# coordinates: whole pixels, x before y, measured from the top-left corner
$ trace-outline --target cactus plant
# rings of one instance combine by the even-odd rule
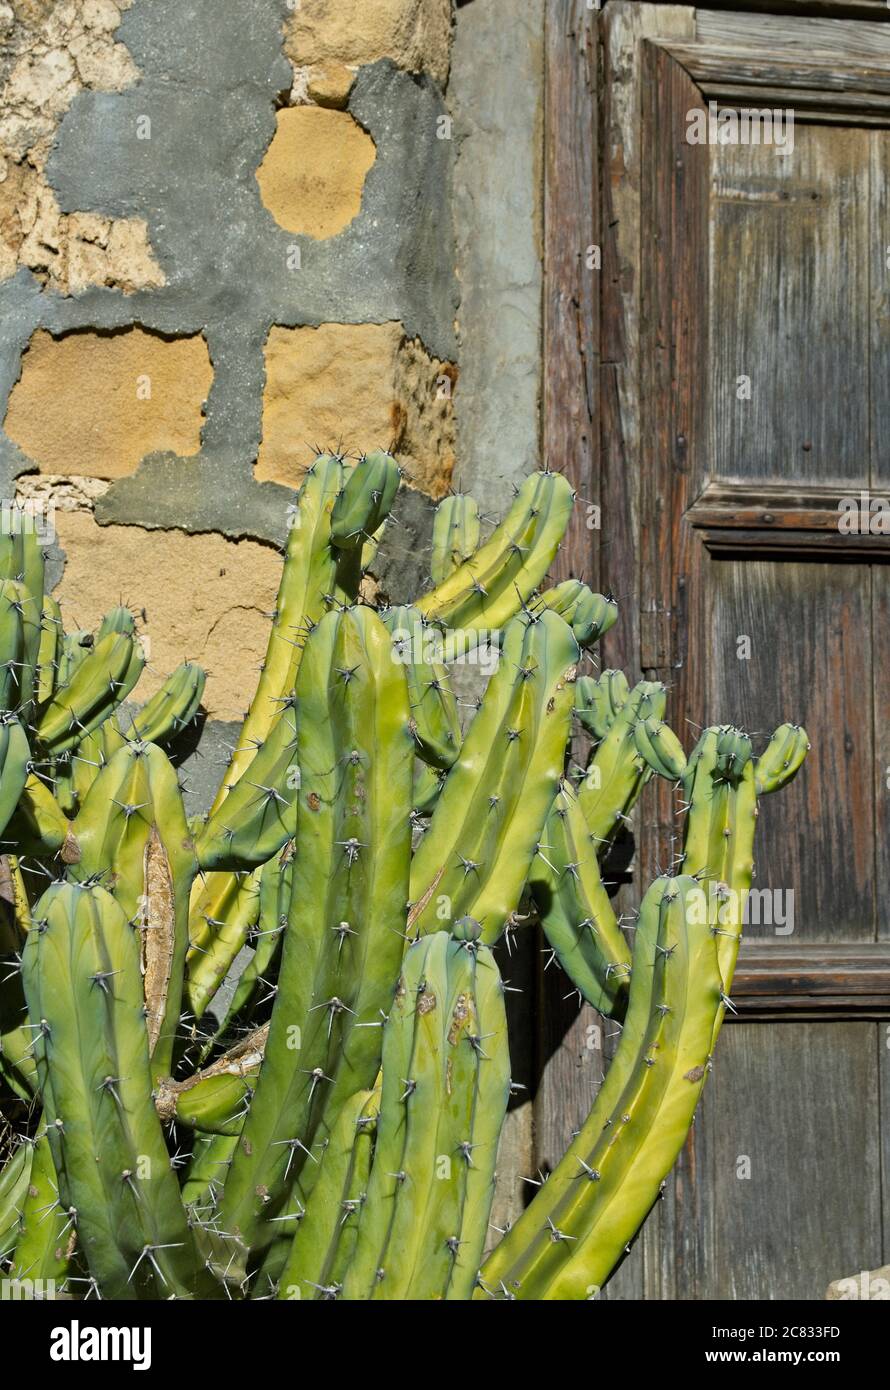
[[[64,631],[58,604],[43,591],[43,554],[25,527],[0,537],[0,1080],[0,1101],[19,1137],[0,1172],[0,1261],[15,1279],[56,1281],[73,1297],[348,1299],[584,1298],[605,1282],[643,1222],[692,1122],[729,996],[751,874],[757,800],[794,776],[808,747],[804,730],[783,724],[758,761],[744,733],[726,724],[706,729],[688,757],[663,719],[667,694],[661,685],[579,673],[586,652],[615,622],[616,604],[575,579],[541,589],[572,508],[571,487],[552,471],[533,474],[487,540],[472,498],[447,497],[435,518],[430,592],[378,614],[360,595],[400,481],[396,460],[379,450],[351,466],[335,453],[318,456],[291,509],[281,584],[258,686],[212,808],[188,820],[174,762],[176,736],[198,713],[205,678],[185,663],[139,708],[131,702],[144,662],[131,613],[113,608],[95,634]],[[529,929],[530,907],[577,993],[622,1027],[619,1048],[584,1125],[532,1203],[486,1257],[498,1140],[512,1087],[503,982],[493,947],[507,933]],[[687,808],[682,863],[645,894],[631,952],[601,875],[605,856],[651,776],[680,784]],[[450,688],[450,661],[485,643],[495,668],[467,723]],[[575,724],[594,740],[585,769],[570,758]]]

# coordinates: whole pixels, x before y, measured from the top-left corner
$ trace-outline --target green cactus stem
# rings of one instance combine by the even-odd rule
[[[68,884],[51,885],[36,906],[24,953],[23,974],[48,1133],[63,1207],[77,1212],[78,1246],[103,1297],[124,1298],[211,1295],[214,1286],[205,1279],[151,1097],[152,1086],[138,942],[120,905],[102,888]]]
[[[505,631],[501,659],[466,736],[459,759],[449,773],[435,807],[429,828],[416,851],[411,871],[412,929],[418,935],[440,930],[467,915],[482,923],[485,942],[494,942],[513,917],[562,774],[573,703],[573,683],[579,650],[569,627],[557,614],[546,610],[539,618],[523,615],[513,620]]]
[[[377,1147],[359,1223],[358,1238],[342,1291],[346,1299],[468,1299],[477,1280],[493,1192],[497,1143],[510,1092],[510,1068],[501,979],[492,955],[479,939],[479,923],[459,923],[457,938],[437,932],[409,948],[384,1034],[382,1082]]]
[[[479,546],[481,529],[478,506],[474,498],[465,494],[456,493],[448,496],[437,507],[434,519],[430,573],[434,585],[440,585],[467,560],[472,556]]]
[[[474,632],[502,627],[534,593],[546,574],[558,548],[572,508],[573,494],[569,482],[559,474],[538,472],[525,479],[504,521],[474,554],[415,603],[417,608],[429,621]]]
[[[704,893],[695,879],[684,877],[656,880],[643,903],[636,935],[628,1011],[618,1050],[587,1120],[549,1179],[485,1263],[477,1296],[546,1300],[591,1298],[605,1283],[647,1215],[687,1135],[708,1070],[723,993],[714,937],[700,903]]]
[[[370,608],[353,608],[324,617],[307,642],[296,690],[301,779],[290,915],[265,1057],[247,1120],[227,1178],[220,1211],[222,1228],[240,1240],[254,1258],[283,1232],[273,1224],[308,1156],[326,1137],[347,1097],[372,1085],[379,1065],[382,1017],[388,1009],[402,951],[411,838],[410,805],[413,753],[407,685],[403,667],[393,659],[390,635]]]

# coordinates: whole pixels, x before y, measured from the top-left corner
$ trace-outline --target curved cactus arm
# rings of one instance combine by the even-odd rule
[[[591,646],[613,627],[618,617],[618,608],[614,598],[595,593],[580,580],[570,579],[534,596],[530,604],[533,611],[540,611],[541,607],[549,608],[560,614],[571,627],[577,642],[583,647]]]
[[[584,1126],[547,1182],[483,1267],[481,1294],[541,1300],[586,1298],[603,1286],[648,1213],[686,1137],[707,1073],[722,996],[722,981],[702,889],[695,880],[684,876],[655,883],[641,919],[635,946],[628,1019],[613,1066],[619,1068],[615,1083],[604,1085]]]
[[[0,617],[0,661],[6,662],[6,644],[15,625],[8,626],[4,619],[7,600],[18,605],[21,621],[19,665],[14,674],[16,697],[12,702],[0,701],[6,709],[15,704],[26,718],[30,715],[36,692],[41,645],[43,636],[42,625],[45,559],[42,544],[33,519],[21,508],[15,507],[6,511],[0,559]]]
[[[472,556],[479,546],[481,531],[478,505],[473,497],[458,493],[446,497],[436,508],[433,527],[431,567],[430,572],[434,585],[440,585],[467,560]]]
[[[399,486],[401,471],[395,459],[388,451],[374,450],[362,456],[346,475],[344,483],[335,501],[331,515],[331,540],[337,548],[357,548],[376,533],[388,517]]]
[[[590,833],[602,861],[621,826],[625,822],[643,787],[653,774],[639,754],[634,735],[635,726],[641,718],[652,717],[660,719],[665,707],[665,688],[660,683],[640,682],[633,689],[613,719],[607,733],[593,754],[577,792],[578,800]]]
[[[292,700],[288,700],[283,706],[261,745],[256,751],[250,766],[230,792],[225,801],[208,819],[196,837],[198,861],[204,870],[253,868],[264,863],[280,850],[293,833],[296,801],[300,775],[297,758],[296,715]]]
[[[0,842],[4,837],[5,831],[23,791],[30,772],[30,748],[26,732],[18,718],[9,712],[1,712],[0,717]]]
[[[776,729],[767,748],[756,762],[755,777],[758,795],[769,794],[787,785],[794,777],[802,765],[810,748],[808,736],[803,726],[785,723]]]
[[[143,706],[124,721],[128,737],[148,742],[163,742],[176,736],[193,721],[199,709],[207,676],[201,666],[186,662],[176,668]]]
[[[681,744],[675,733],[658,719],[650,717],[639,721],[634,727],[634,737],[637,750],[649,768],[660,776],[673,781],[681,781],[687,771],[687,759]]]
[[[485,942],[496,941],[515,913],[548,814],[561,779],[570,726],[578,646],[566,622],[548,610],[538,618],[523,616],[508,624],[499,663],[437,802],[429,828],[416,850],[411,873],[412,926],[417,935],[439,930],[467,915],[481,923]]]
[[[204,1069],[183,1081],[162,1080],[155,1090],[155,1105],[162,1122],[169,1122],[175,1119],[193,1129],[225,1135],[240,1134],[264,1053],[268,1032],[267,1024],[250,1034]]]
[[[379,1090],[365,1090],[357,1093],[344,1103],[324,1149],[320,1172],[297,1228],[279,1284],[278,1299],[329,1298],[337,1296],[355,1248],[360,1215],[366,1197],[379,1104]]]
[[[187,957],[186,990],[190,1008],[196,1019],[203,1017],[258,920],[260,909],[260,881],[261,869],[257,868],[247,873],[214,872],[197,879],[192,888],[189,915],[190,947]]]
[[[501,628],[533,593],[549,569],[567,526],[574,498],[570,483],[560,474],[539,472],[525,479],[507,516],[484,545],[433,589],[417,600],[416,605],[426,619],[449,627],[475,631]]]
[[[0,1260],[6,1260],[12,1253],[20,1236],[23,1210],[27,1198],[34,1147],[33,1143],[23,1139],[19,1144],[0,1172]]]
[[[103,1296],[121,1298],[187,1296],[211,1293],[196,1252],[151,1097],[152,1086],[138,943],[122,909],[104,889],[61,883],[50,887],[38,903],[24,952],[23,979],[36,1039],[35,1051],[48,1130],[64,1208],[76,1210],[78,1245]]]
[[[742,935],[746,904],[753,877],[753,848],[757,814],[755,778],[750,739],[732,726],[715,726],[704,730],[689,758],[683,784],[688,809],[684,837],[682,863],[683,873],[696,876],[706,894],[709,918],[715,936],[725,993],[729,994]]]
[[[93,881],[107,875],[115,898],[137,931],[140,948],[146,1022],[154,1078],[169,1074],[179,1025],[188,934],[189,897],[197,866],[175,771],[165,753],[156,744],[127,743],[98,775],[72,827],[81,854],[70,872],[81,881]]]
[[[37,667],[35,677],[34,702],[37,707],[42,707],[50,699],[56,682],[59,660],[63,642],[63,627],[60,606],[51,595],[44,594],[42,601],[41,634],[38,646]]]
[[[618,713],[630,697],[630,690],[625,676],[621,671],[609,669],[602,672],[598,678],[583,675],[576,680],[575,703],[575,713],[584,728],[598,742],[604,739],[610,730]]]
[[[419,757],[433,768],[446,769],[453,765],[461,748],[461,727],[457,703],[450,685],[447,668],[441,658],[441,634],[433,627],[425,624],[419,612],[408,605],[388,608],[381,617],[392,637],[394,659],[404,666],[408,687],[413,731]]]
[[[110,632],[99,640],[73,670],[67,680],[57,685],[52,697],[43,709],[37,721],[36,736],[43,748],[56,755],[68,752],[112,713],[131,690],[144,663],[141,645],[129,632]]]
[[[9,1275],[19,1281],[34,1281],[38,1288],[52,1283],[61,1292],[69,1273],[76,1240],[75,1215],[63,1207],[45,1123],[41,1123],[34,1140],[27,1191],[22,1205],[18,1236]],[[44,1297],[53,1295],[43,1292]]]
[[[241,1026],[250,1021],[254,1008],[264,997],[271,998],[275,992],[271,981],[280,958],[290,899],[293,864],[293,842],[289,841],[279,855],[275,855],[258,872],[259,912],[245,943],[253,946],[253,954],[239,976],[230,1004],[219,1016],[217,1038],[234,1026]]]
[[[13,710],[24,709],[28,677],[27,672],[29,649],[31,645],[31,631],[36,627],[39,638],[40,619],[35,607],[35,600],[25,585],[13,579],[0,580],[0,709]]]
[[[293,690],[307,634],[332,606],[355,596],[344,592],[337,575],[341,560],[331,538],[331,512],[343,485],[344,471],[341,458],[323,453],[306,473],[291,514],[283,568],[264,664],[236,748],[211,810],[217,811],[247,769],[281,711],[281,701]]]
[[[546,939],[575,988],[593,1007],[608,1016],[623,1016],[630,973],[630,955],[601,878],[596,850],[576,796],[564,785],[549,815],[538,854],[533,863],[529,881]]]
[[[64,864],[76,863],[80,853],[71,823],[61,809],[56,799],[41,777],[32,771],[28,775],[8,829],[8,837],[14,840],[22,853],[53,858],[59,856]]]
[[[477,941],[474,923],[462,923],[458,928],[466,940],[438,932],[409,948],[384,1036],[383,1069],[377,1148],[360,1221],[355,1254],[343,1284],[343,1296],[350,1299],[469,1299],[477,1277],[493,1191],[497,1144],[509,1096],[509,1059],[501,980],[491,952]]]
[[[257,1256],[288,1229],[273,1224],[315,1145],[326,1138],[345,1099],[372,1084],[379,1065],[382,1014],[388,1009],[402,951],[411,839],[409,815],[413,755],[407,687],[402,667],[392,659],[391,637],[371,609],[357,608],[327,615],[311,635],[301,664],[296,691],[301,778],[290,912],[269,1036],[256,1090],[226,1184],[220,1211],[222,1227]]]

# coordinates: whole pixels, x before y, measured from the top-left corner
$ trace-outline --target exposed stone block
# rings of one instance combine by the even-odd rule
[[[314,448],[338,448],[352,455],[377,447],[389,448],[399,457],[408,483],[437,498],[449,489],[454,462],[453,389],[457,374],[454,365],[429,356],[419,342],[407,338],[401,323],[393,323],[289,328],[272,327],[265,349],[266,384],[264,396],[263,435],[256,472],[257,478],[293,485],[311,462]]]
[[[452,25],[450,0],[374,0],[373,5],[364,0],[302,0],[285,26],[285,52],[297,69],[322,67],[332,62],[356,66],[368,64],[387,57],[410,72],[427,72],[444,86],[448,74]]]
[[[42,471],[112,479],[134,472],[145,454],[169,450],[186,457],[198,453],[204,405],[213,376],[206,342],[201,334],[173,339],[135,327],[108,333],[77,331],[58,338],[38,329],[22,357],[21,377],[11,392],[5,423],[6,433]]]
[[[276,131],[257,174],[262,200],[278,224],[288,230],[320,239],[333,236],[347,227],[360,210],[365,178],[377,155],[373,141],[349,113],[312,106],[301,106],[279,110],[276,120]]]
[[[65,573],[56,591],[67,627],[95,628],[108,608],[119,602],[132,604],[140,633],[148,639],[149,663],[136,691],[140,701],[152,695],[172,668],[184,660],[196,660],[209,671],[203,702],[211,719],[240,720],[256,681],[258,668],[264,656],[281,568],[281,557],[274,548],[252,541],[232,541],[217,535],[190,535],[180,531],[151,531],[129,526],[99,527],[89,513],[58,511],[55,520],[58,540],[66,555]]]

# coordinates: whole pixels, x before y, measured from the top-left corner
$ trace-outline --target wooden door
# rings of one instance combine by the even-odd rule
[[[740,1299],[822,1297],[829,1280],[890,1261],[890,678],[890,534],[839,526],[843,498],[890,500],[890,28],[846,22],[618,4],[608,7],[591,41],[602,77],[597,96],[603,271],[590,321],[596,344],[598,444],[589,465],[604,505],[598,576],[640,602],[606,650],[607,662],[668,681],[670,721],[690,744],[697,726],[733,720],[764,740],[783,718],[804,721],[814,746],[806,769],[784,793],[762,802],[756,857],[762,919],[748,926],[733,994],[738,1013],[723,1035],[693,1135],[639,1244],[612,1285],[611,1296]],[[793,115],[793,149],[765,143],[690,143],[692,111],[713,115],[763,109]],[[670,860],[676,821],[675,794],[665,785],[648,792],[637,840],[637,889]],[[557,1065],[548,1088],[562,1099],[584,1088]]]

